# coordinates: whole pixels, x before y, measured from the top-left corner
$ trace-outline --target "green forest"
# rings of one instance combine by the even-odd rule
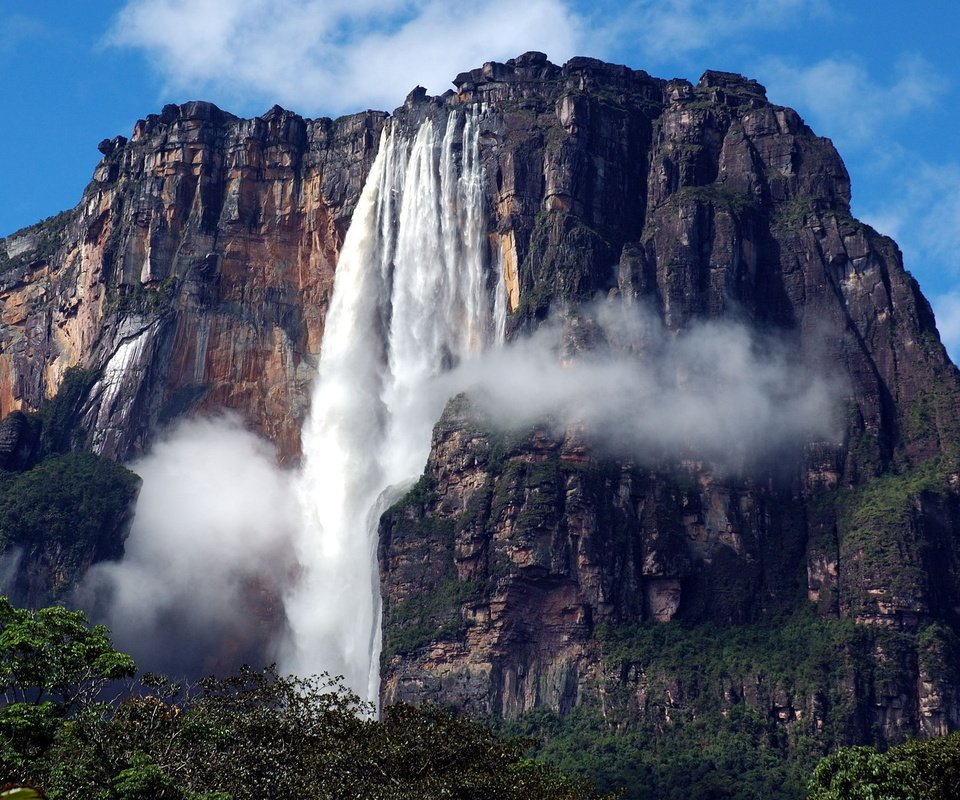
[[[107,628],[90,624],[83,613],[55,606],[32,611],[15,607],[0,597],[0,673],[5,701],[0,712],[0,783],[33,786],[52,800],[242,800],[246,798],[358,798],[362,800],[412,800],[416,798],[606,800],[622,796],[622,787],[604,794],[536,758],[541,743],[532,738],[503,736],[484,725],[434,706],[393,705],[380,714],[329,676],[303,678],[279,675],[274,667],[185,684],[152,673],[138,674],[133,659],[113,648]],[[822,760],[808,781],[808,800],[948,800],[960,783],[960,733],[937,739],[911,742],[881,753],[870,747],[844,748]],[[705,780],[690,797],[734,797],[724,787]],[[741,769],[756,770],[758,756],[740,742]],[[701,755],[704,763],[717,755],[707,747]],[[679,760],[693,770],[697,764]]]
[[[0,713],[0,783],[33,785],[52,799],[101,800],[240,800],[244,798],[353,798],[398,800],[430,797],[587,800],[601,796],[589,788],[530,758],[531,740],[499,737],[486,727],[437,707],[393,706],[376,719],[373,709],[328,676],[305,678],[278,675],[274,667],[259,671],[244,668],[231,677],[206,679],[187,685],[152,674],[138,674],[133,659],[113,648],[106,627],[89,624],[84,614],[57,606],[34,610],[16,608],[5,598],[0,599],[0,671],[5,701]]]

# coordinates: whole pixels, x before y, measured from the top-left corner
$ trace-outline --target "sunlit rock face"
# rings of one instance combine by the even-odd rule
[[[930,309],[892,242],[849,216],[850,180],[832,143],[814,134],[794,111],[772,104],[756,81],[709,71],[694,85],[584,58],[559,66],[530,53],[460,74],[440,98],[414,90],[390,123],[411,142],[426,120],[442,131],[452,112],[476,114],[484,218],[479,228],[503,277],[502,307],[491,309],[511,341],[558,315],[566,329],[563,359],[591,350],[591,327],[576,311],[583,302],[615,298],[650,309],[671,335],[681,335],[704,320],[734,320],[838,378],[837,435],[717,469],[693,450],[672,458],[612,457],[576,427],[535,426],[507,439],[466,404],[451,405],[435,429],[423,483],[382,518],[379,531],[380,592],[383,599],[382,700],[435,700],[509,717],[540,706],[564,712],[619,686],[634,720],[678,719],[691,707],[691,692],[669,674],[644,675],[636,664],[610,664],[598,633],[600,626],[669,621],[748,624],[813,600],[819,614],[905,635],[905,651],[877,645],[868,658],[890,670],[853,674],[838,666],[834,689],[853,706],[853,729],[861,739],[946,730],[960,723],[956,676],[936,664],[951,659],[949,645],[916,638],[933,620],[952,624],[960,604],[957,373],[940,344]],[[284,464],[298,463],[339,255],[389,117],[380,111],[314,122],[277,108],[245,121],[202,103],[188,103],[139,122],[131,138],[103,143],[104,158],[76,209],[0,241],[0,411],[37,407],[74,364],[97,373],[83,413],[85,444],[122,459],[144,450],[163,424],[181,415],[226,407],[276,443]],[[817,734],[827,712],[819,698],[741,676],[709,690],[760,709],[799,736]],[[893,505],[877,506],[863,487],[879,475],[891,476]]]
[[[129,141],[121,137],[101,147],[105,155],[76,209],[4,240],[3,307],[0,360],[0,411],[35,407],[55,391],[66,369],[76,364],[102,373],[88,400],[86,428],[90,446],[105,454],[124,459],[142,450],[160,424],[191,410],[233,408],[278,445],[283,461],[295,460],[340,244],[375,149],[385,114],[372,112],[339,119],[309,121],[277,107],[257,119],[240,120],[210,104],[200,102],[168,107],[138,123]]]

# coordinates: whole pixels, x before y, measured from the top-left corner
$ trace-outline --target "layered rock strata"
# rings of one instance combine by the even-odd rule
[[[159,425],[190,411],[234,409],[277,445],[285,463],[297,459],[300,427],[306,411],[306,389],[314,374],[338,250],[387,115],[373,111],[336,120],[307,120],[276,107],[260,118],[243,121],[205,102],[172,106],[137,123],[130,140],[120,137],[100,145],[105,155],[77,208],[2,240],[0,356],[0,412],[36,408],[55,391],[68,367],[79,365],[100,374],[84,410],[87,443],[99,452],[123,460],[142,450]]]

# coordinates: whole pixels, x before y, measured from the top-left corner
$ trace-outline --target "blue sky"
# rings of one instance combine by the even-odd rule
[[[436,0],[126,0],[118,3],[5,0],[0,9],[0,76],[6,117],[0,131],[0,237],[76,204],[100,157],[96,147],[101,139],[130,134],[135,121],[168,103],[205,98],[240,116],[258,115],[277,103],[307,116],[335,115],[370,108],[393,109],[417,83],[440,94],[457,72],[537,48],[559,63],[578,53],[623,63],[661,77],[697,78],[706,69],[731,70],[759,79],[774,102],[795,107],[817,133],[833,138],[852,176],[855,215],[898,240],[907,265],[934,304],[941,332],[955,356],[960,354],[960,61],[955,40],[960,30],[960,2],[937,0],[908,5],[899,0],[636,0],[629,2],[562,0],[486,0],[482,6]]]

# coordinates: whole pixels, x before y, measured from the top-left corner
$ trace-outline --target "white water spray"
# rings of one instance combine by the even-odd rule
[[[304,466],[298,491],[305,521],[297,550],[303,573],[285,603],[292,636],[285,668],[305,675],[326,670],[344,676],[347,686],[375,701],[379,687],[379,577],[377,561],[377,529],[380,513],[423,469],[429,450],[431,429],[446,399],[430,391],[431,381],[446,369],[503,338],[502,277],[490,281],[491,263],[486,231],[478,116],[451,112],[441,138],[430,120],[424,122],[411,143],[391,125],[383,132],[378,153],[358,203],[340,255],[309,417],[302,434]]]

